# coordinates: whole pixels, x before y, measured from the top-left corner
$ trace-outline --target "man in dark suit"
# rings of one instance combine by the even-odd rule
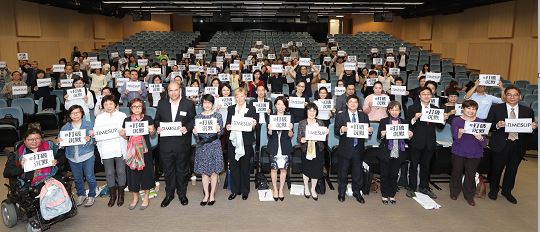
[[[188,200],[186,194],[189,170],[192,131],[194,127],[195,109],[193,102],[182,96],[182,90],[177,83],[172,83],[168,85],[168,92],[169,98],[161,99],[158,104],[155,118],[155,122],[158,127],[157,132],[161,132],[160,122],[181,122],[182,126],[180,130],[183,135],[177,136],[161,137],[159,142],[160,158],[165,177],[166,185],[165,189],[166,195],[160,206],[166,208],[174,198],[174,191],[176,190],[182,205],[188,205]]]
[[[242,199],[247,201],[250,189],[250,182],[249,182],[251,167],[250,162],[251,158],[254,154],[253,145],[255,143],[255,139],[253,129],[248,132],[243,132],[232,130],[236,128],[231,125],[233,116],[252,118],[252,128],[255,128],[258,120],[258,115],[253,105],[246,102],[247,92],[244,88],[239,88],[234,91],[234,95],[237,103],[228,107],[228,109],[226,124],[226,129],[230,131],[230,135],[227,139],[228,143],[228,150],[227,148],[230,173],[230,180],[229,184],[231,192],[227,200],[233,200],[238,195],[242,194]]]
[[[413,99],[414,102],[418,102],[419,101],[419,97],[420,91],[425,85],[426,82],[425,77],[426,76],[420,76],[418,80],[419,80],[419,86],[413,89],[409,90],[409,97]]]
[[[161,68],[161,72],[163,77],[168,77],[168,75],[169,75],[171,71],[172,73],[172,68],[168,66],[168,60],[164,58],[163,57],[160,61],[160,65],[159,67]]]
[[[420,163],[420,182],[418,186],[419,192],[427,195],[433,199],[437,197],[429,188],[430,163],[436,146],[436,137],[435,128],[443,129],[446,124],[435,123],[420,121],[422,115],[423,109],[428,108],[438,109],[433,105],[429,103],[432,95],[431,88],[423,87],[418,90],[419,96],[419,100],[409,107],[407,111],[407,120],[410,125],[410,129],[413,133],[409,146],[410,150],[411,160],[409,170],[409,188],[406,194],[409,197],[415,197],[415,193],[417,189],[417,168]],[[444,121],[447,120],[448,115],[444,113]]]
[[[57,81],[57,89],[61,89],[66,90],[72,88],[71,86],[69,87],[61,87],[61,82],[60,80],[65,79],[73,79],[77,77],[79,77],[79,75],[73,73],[74,70],[73,69],[72,65],[68,64],[66,64],[64,68],[64,74],[60,76],[59,80],[58,79]]]
[[[363,204],[365,201],[360,192],[363,184],[372,184],[370,183],[362,183],[363,169],[363,163],[365,155],[364,139],[354,138],[347,138],[347,122],[358,123],[369,123],[369,119],[366,114],[358,110],[359,102],[359,98],[355,95],[348,96],[346,101],[347,109],[336,116],[335,127],[335,134],[339,135],[338,158],[338,200],[342,203],[345,199],[345,194],[348,178],[349,169],[351,169],[353,195],[357,201]],[[373,128],[369,127],[367,132],[372,133]]]
[[[505,170],[501,193],[510,203],[517,204],[517,199],[511,193],[514,187],[516,176],[520,162],[526,151],[527,145],[531,138],[531,134],[527,133],[505,133],[505,119],[520,118],[530,118],[534,121],[534,114],[532,109],[526,106],[518,104],[521,98],[521,92],[516,86],[509,86],[504,91],[506,98],[506,103],[496,104],[491,107],[486,121],[492,123],[492,131],[489,145],[493,153],[492,163],[489,176],[490,184],[490,191],[488,195],[491,200],[496,200],[499,190],[500,179],[503,169]],[[533,130],[537,128],[537,123],[533,122],[532,125]]]

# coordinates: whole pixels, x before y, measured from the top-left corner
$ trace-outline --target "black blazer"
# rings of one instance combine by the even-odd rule
[[[251,146],[255,141],[254,134],[254,130],[250,131],[252,132],[242,132],[244,146],[248,146],[247,145]],[[258,122],[258,115],[255,110],[255,108],[253,105],[246,102],[246,106],[248,110],[248,112],[243,116],[245,117],[249,117],[254,119]],[[235,113],[236,104],[232,105],[227,108],[227,116],[226,125],[232,124],[231,123],[232,119],[232,115],[233,117]],[[230,144],[230,139],[229,142]]]
[[[416,113],[421,113],[422,109],[420,101],[416,102],[408,108],[406,122],[410,124],[409,129],[413,132],[413,136],[410,141],[410,146],[411,146],[417,149],[427,149],[434,150],[436,146],[436,137],[435,128],[443,129],[445,126],[445,124],[435,123],[429,123],[417,120],[413,126],[410,121],[415,117]],[[440,109],[431,104],[430,107],[436,109]]]
[[[491,106],[486,122],[492,123],[491,130],[492,131],[489,143],[490,148],[495,152],[501,152],[504,148],[506,144],[509,134],[505,132],[505,128],[496,129],[497,122],[506,120],[504,119],[508,117],[507,107],[505,102],[500,104],[495,104]],[[518,118],[531,118],[535,121],[533,110],[529,107],[519,104],[518,109]],[[523,149],[519,152],[524,153],[526,150],[527,144],[530,140],[533,134],[523,133],[518,133],[518,139],[520,146]]]
[[[280,141],[282,153],[284,155],[291,155],[293,149],[292,148],[292,137],[289,137],[288,132],[289,131],[282,130]],[[278,151],[278,137],[279,139],[278,132],[280,131],[272,130],[272,134],[271,135],[267,135],[268,137],[268,141],[267,148],[270,154],[272,155],[276,155]],[[263,125],[266,126],[268,125]]]
[[[273,112],[273,103],[269,100],[265,98],[264,101],[264,102],[268,102],[269,104],[270,114],[274,113]],[[250,104],[252,107],[254,102],[258,102],[258,100],[256,97],[255,99],[249,102],[249,106]],[[265,122],[268,123],[269,119],[269,114],[265,113]],[[260,125],[262,125],[258,122],[258,118],[257,120],[257,124]]]
[[[345,110],[337,115],[335,121],[334,133],[339,137],[339,145],[338,149],[339,149],[338,155],[342,157],[348,158],[352,158],[354,152],[353,146],[354,142],[354,138],[347,138],[346,132],[340,135],[340,128],[343,126],[347,126],[347,122],[351,122],[349,115],[348,110]],[[367,123],[369,127],[369,119],[367,115],[361,111],[357,111],[358,118],[357,123]],[[364,143],[366,139],[359,139],[358,148],[359,146],[361,152],[365,149]]]
[[[377,155],[380,160],[383,161],[388,162],[390,158],[390,151],[388,148],[388,141],[385,135],[384,139],[381,135],[381,131],[386,130],[386,125],[390,123],[390,119],[391,118],[387,117],[380,120],[377,135],[378,140],[380,140],[380,144],[379,148],[380,150]],[[399,158],[403,163],[406,159],[406,151],[399,151]],[[401,124],[405,124],[407,123],[405,119],[401,119]]]
[[[169,152],[178,151],[185,149],[191,145],[192,137],[192,131],[194,127],[195,113],[195,107],[193,102],[183,97],[180,101],[175,120],[175,122],[182,122],[182,126],[186,127],[188,132],[181,136],[160,137],[159,145],[161,151]],[[168,99],[161,99],[158,103],[156,114],[154,121],[156,126],[159,127],[161,122],[173,122],[172,117],[171,109],[171,105]]]

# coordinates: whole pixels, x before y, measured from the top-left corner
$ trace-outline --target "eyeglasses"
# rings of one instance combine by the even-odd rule
[[[130,107],[133,109],[142,109],[143,106],[139,105],[135,105]]]
[[[76,112],[71,112],[70,115],[78,115],[83,113],[78,111]]]
[[[41,141],[41,138],[34,138],[30,139],[28,138],[24,140],[31,142]]]
[[[506,97],[518,97],[521,95],[519,94],[506,94]]]
[[[430,96],[433,94],[429,93],[421,93],[422,96]]]

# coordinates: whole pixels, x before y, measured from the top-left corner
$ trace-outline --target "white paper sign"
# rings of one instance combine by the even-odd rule
[[[269,102],[253,102],[253,106],[255,107],[256,111],[256,113],[267,113],[267,112],[269,108]]]
[[[336,86],[334,89],[334,95],[339,96],[344,94],[346,89],[345,87],[340,87]]]
[[[366,139],[369,137],[369,133],[368,128],[369,130],[369,125],[366,123],[357,123],[347,122],[347,128],[346,137],[351,138],[362,138]]]
[[[356,63],[354,62],[345,62],[344,65],[344,70],[349,71],[347,70],[351,71],[356,70]]]
[[[467,134],[478,134],[487,135],[489,132],[491,127],[491,123],[473,122],[465,121],[464,126],[464,133]]]
[[[317,86],[317,90],[319,90],[323,87],[325,87],[329,93],[330,91],[331,93],[331,83],[318,83]]]
[[[373,62],[371,62],[375,65],[382,65],[383,63],[383,59],[381,58],[373,58]]]
[[[73,86],[73,79],[60,79],[60,87],[63,88],[69,88]]]
[[[440,82],[441,78],[441,73],[437,73],[429,72],[425,74],[427,75],[426,76],[425,80],[428,81]]]
[[[195,121],[195,128],[197,129],[197,133],[217,133],[216,127],[217,123],[217,119],[216,118],[202,119],[196,118]]]
[[[119,128],[115,125],[110,125],[108,126],[98,127],[94,127],[93,129],[94,133],[94,137],[96,141],[102,141],[117,138],[121,137],[120,136],[118,132],[119,132]]]
[[[455,115],[458,116],[463,115],[463,109],[462,104],[455,104],[455,111],[456,111]]]
[[[198,66],[196,65],[189,65],[189,70],[188,68],[189,72],[198,72],[199,70]]]
[[[484,86],[498,86],[498,84],[500,81],[500,75],[488,74],[479,74],[479,81],[480,81],[479,85]]]
[[[299,61],[299,65],[302,66],[310,66],[311,64],[311,59],[309,58],[300,58]]]
[[[302,46],[302,42],[296,42],[295,44],[297,47],[301,47]]]
[[[184,58],[182,59],[189,59],[190,58],[190,54],[188,53],[183,53],[182,57]]]
[[[167,62],[167,66],[170,67],[177,65],[176,64],[176,60],[168,60]]]
[[[242,76],[242,80],[247,82],[248,81],[253,81],[253,74],[251,73],[243,73]]]
[[[231,63],[230,66],[229,70],[230,69],[232,71],[239,71],[240,69],[240,65],[237,63]]]
[[[337,56],[342,57],[344,57],[346,55],[345,52],[346,51],[338,51],[337,54]]]
[[[377,83],[378,79],[379,78],[367,78],[366,81],[366,85],[369,86],[373,86],[376,81]]]
[[[399,75],[400,73],[400,69],[398,68],[389,68],[389,74],[392,75]]]
[[[217,68],[207,68],[206,73],[210,75],[214,75],[218,74],[217,72]]]
[[[132,54],[132,49],[125,49],[124,52],[126,54]]]
[[[117,52],[113,52],[109,55],[111,55],[111,58],[118,58],[119,57],[119,53]]]
[[[213,52],[217,52],[218,50],[218,48],[216,47],[211,47],[211,51]]]
[[[92,57],[88,57],[88,61],[93,62],[98,62],[98,57],[94,57],[96,56]]]
[[[218,95],[218,87],[205,87],[204,92],[204,94]]]
[[[93,69],[98,69],[102,67],[102,66],[101,62],[97,61],[98,62],[90,62],[90,68]]]
[[[273,73],[283,73],[283,65],[276,64],[272,64],[271,67],[272,74]]]
[[[306,135],[305,139],[309,141],[326,141],[327,133],[326,135],[327,129],[328,128],[324,127],[315,125],[313,126],[308,126],[310,125],[306,126]]]
[[[50,86],[52,82],[51,78],[44,78],[42,79],[36,79],[37,82],[37,86],[40,87],[46,87]]]
[[[71,146],[82,145],[86,144],[87,141],[85,140],[86,134],[86,130],[84,129],[79,130],[73,129],[75,130],[65,131],[60,131],[60,138],[63,140],[60,142],[60,146],[63,147]]]
[[[187,97],[196,96],[198,95],[199,91],[199,87],[185,87],[186,95]]]
[[[70,100],[81,99],[85,97],[86,96],[86,92],[84,87],[80,88],[76,88],[70,89],[67,90],[68,99]]]
[[[386,50],[386,54],[388,54],[393,53],[393,49],[391,48],[387,49]]]
[[[252,131],[253,121],[253,119],[249,117],[237,116],[232,116],[231,125],[231,130],[234,131],[239,131],[248,132]]]
[[[375,107],[387,107],[389,103],[389,97],[385,95],[378,96],[374,95],[372,95],[372,106]]]
[[[52,150],[47,150],[47,151],[25,154],[24,157],[25,161],[24,166],[24,171],[25,173],[47,167],[49,167],[53,166],[54,155]]]
[[[203,59],[203,54],[197,53],[199,54],[195,54],[196,59]]]
[[[193,47],[189,47],[187,50],[187,53],[191,54],[195,54],[195,49]]]
[[[391,85],[390,91],[392,95],[406,95],[406,86],[403,86]]]
[[[147,66],[148,64],[148,59],[138,59],[137,61],[139,66]]]
[[[357,60],[357,56],[353,55],[351,55],[347,57],[347,62],[354,62],[356,65]]]
[[[161,75],[162,73],[161,74],[162,69],[160,68],[148,68],[148,74],[153,75]]]
[[[289,108],[297,108],[302,109],[304,108],[305,98],[303,97],[289,97]]]
[[[272,191],[273,190],[267,189],[263,190],[257,190],[259,198],[259,201],[265,202],[266,201],[270,201],[268,202],[274,201]]]
[[[359,62],[357,63],[359,68],[365,68],[366,67],[366,63],[364,62]]]
[[[227,47],[220,47],[220,52],[226,52],[227,51]]]
[[[274,54],[268,54],[267,57],[268,59],[272,59],[272,60],[276,59],[276,55]]]
[[[161,128],[160,137],[180,136],[182,136],[181,130],[182,126],[182,123],[180,122],[160,122],[160,126],[159,127]]]
[[[28,87],[26,86],[12,86],[12,95],[24,95],[28,94]]]
[[[399,52],[406,52],[406,47],[399,47]]]
[[[53,66],[53,72],[59,73],[64,72],[65,65],[63,64],[56,64],[54,65]]]
[[[337,51],[338,47],[336,46],[332,46],[331,49],[331,51]]]
[[[332,58],[328,56],[324,57],[323,60],[324,62],[328,62],[332,61]]]
[[[328,50],[328,48],[326,47],[320,47],[320,51],[323,52],[329,51]]]
[[[434,105],[438,107],[439,107],[439,98],[437,97],[432,97],[430,100],[430,104]]]
[[[371,50],[371,53],[378,53],[379,49],[378,51],[378,48],[371,48],[370,52]]]
[[[386,127],[386,136],[385,134],[386,139],[409,139],[409,124],[387,124]]]
[[[136,92],[140,90],[141,90],[141,82],[137,81],[129,81],[125,83],[126,87],[126,90],[130,92]]]
[[[221,109],[227,108],[232,105],[236,104],[235,98],[233,97],[219,97],[219,104],[221,107]]]
[[[428,108],[424,108],[420,120],[421,121],[427,122],[438,123],[444,124],[444,109],[438,109]]]
[[[222,73],[221,72],[218,76],[218,77],[221,82],[225,82],[230,81],[230,74]]]
[[[143,57],[144,55],[144,51],[136,51],[137,58],[138,57]]]
[[[318,99],[317,102],[317,104],[319,111],[331,111],[333,108],[333,99]]]
[[[125,128],[126,136],[134,136],[145,135],[149,134],[149,130],[148,128],[149,126],[148,121],[141,121],[139,122],[125,122]]]
[[[156,51],[154,52],[155,56],[160,56],[161,55],[161,51]]]
[[[289,125],[291,122],[291,116],[289,115],[284,115],[280,116],[276,115],[270,115],[269,118],[269,125],[271,130],[288,130],[290,129]]]
[[[532,128],[532,118],[524,118],[512,119],[506,118],[505,121],[505,132],[529,133],[532,133],[533,129]]]
[[[122,73],[120,71],[116,71],[111,73],[112,78],[116,79],[117,78],[122,78]]]
[[[127,83],[129,79],[127,78],[117,78],[116,81],[116,85],[117,87],[121,87],[125,85],[126,81]]]
[[[387,57],[386,60],[388,62],[395,62],[395,57]]]
[[[6,66],[6,62],[4,61],[0,61],[0,68],[5,68]]]
[[[30,59],[28,57],[28,53],[17,53],[17,59],[20,60],[26,60]]]
[[[148,87],[148,92],[151,93],[161,93],[163,88],[162,84],[149,84]]]

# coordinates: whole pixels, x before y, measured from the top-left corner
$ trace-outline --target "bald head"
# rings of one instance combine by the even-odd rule
[[[168,88],[168,94],[172,101],[178,101],[176,100],[180,99],[181,94],[180,85],[178,83],[174,82],[173,82],[169,84],[167,88]]]

